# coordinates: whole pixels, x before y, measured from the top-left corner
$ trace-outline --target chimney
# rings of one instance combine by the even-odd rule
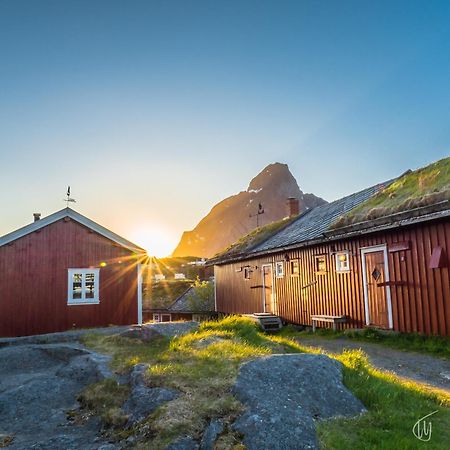
[[[39,221],[41,216],[41,213],[33,213],[34,221],[35,222]]]
[[[293,197],[289,197],[286,202],[287,208],[287,213],[289,217],[292,217],[298,215],[300,211],[299,210],[299,201],[297,198]]]

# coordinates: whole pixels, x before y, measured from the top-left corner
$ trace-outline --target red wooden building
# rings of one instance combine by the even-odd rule
[[[141,248],[69,208],[66,208],[42,219],[35,213],[35,222],[0,238],[0,336],[20,336],[61,331],[78,328],[142,323],[142,298],[140,286],[140,263],[145,262],[147,255]]]
[[[232,249],[210,261],[215,266],[216,296],[216,310],[221,313],[251,314],[256,313],[273,313],[292,323],[312,325],[312,316],[319,315],[345,319],[344,327],[362,328],[367,325],[398,331],[450,336],[450,283],[448,257],[450,249],[450,208],[448,200],[391,214],[377,219],[335,228],[331,225],[381,191],[386,184],[376,186],[306,212],[261,242],[237,251]]]

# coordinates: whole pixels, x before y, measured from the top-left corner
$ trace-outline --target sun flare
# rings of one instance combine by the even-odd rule
[[[168,231],[158,227],[152,226],[142,226],[133,230],[129,234],[131,241],[145,249],[150,256],[163,257],[170,255],[176,245],[175,238]]]

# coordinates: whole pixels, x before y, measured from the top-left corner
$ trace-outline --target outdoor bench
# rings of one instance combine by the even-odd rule
[[[312,329],[314,333],[315,331],[317,322],[325,322],[332,323],[333,330],[336,331],[336,324],[341,323],[345,323],[347,320],[345,315],[312,315],[311,317],[312,325]]]

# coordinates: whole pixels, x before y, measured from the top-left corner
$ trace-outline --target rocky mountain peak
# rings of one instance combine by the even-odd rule
[[[198,224],[193,230],[184,232],[182,237],[172,256],[186,256],[211,257],[224,249],[254,229],[257,224],[255,217],[259,204],[263,205],[264,213],[258,217],[258,225],[262,226],[279,220],[287,216],[286,200],[290,197],[298,198],[300,212],[327,202],[313,194],[304,194],[300,189],[295,178],[290,171],[288,165],[276,162],[267,166],[250,181],[247,190],[227,198],[215,205],[211,210]]]

